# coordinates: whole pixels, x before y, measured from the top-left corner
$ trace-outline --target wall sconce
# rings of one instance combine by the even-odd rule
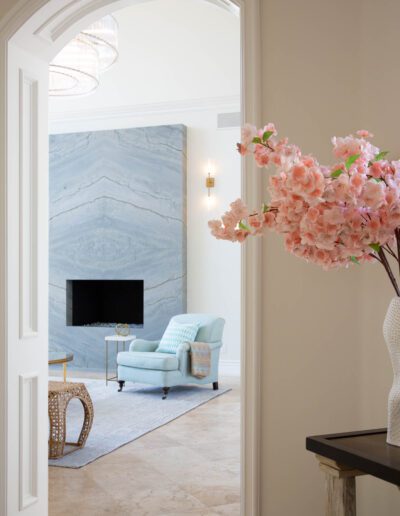
[[[205,185],[207,189],[207,195],[204,200],[208,210],[210,210],[214,205],[216,200],[214,195],[211,195],[211,191],[215,186],[215,174],[214,170],[216,170],[210,160],[208,162],[205,168],[206,176],[205,181]]]
[[[212,196],[211,195],[211,189],[215,187],[215,178],[211,176],[211,172],[208,172],[205,183],[206,187],[208,190],[208,197]]]

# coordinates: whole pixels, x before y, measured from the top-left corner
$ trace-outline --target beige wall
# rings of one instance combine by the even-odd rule
[[[360,42],[361,46],[360,101],[360,126],[371,128],[379,145],[390,151],[393,158],[400,158],[400,138],[398,121],[400,114],[399,94],[400,90],[399,41],[400,3],[395,0],[363,0],[361,15],[361,31]],[[360,321],[360,335],[363,351],[361,363],[362,397],[362,426],[372,428],[385,425],[387,395],[392,379],[390,363],[382,335],[382,323],[388,302],[393,293],[379,267],[373,267],[362,270],[362,317]],[[381,514],[387,516],[397,515],[400,510],[400,498],[398,489],[375,479],[364,478],[360,483],[360,516]]]
[[[15,0],[1,0],[0,5],[0,18],[4,16],[15,4]]]
[[[376,266],[333,272],[324,272],[285,253],[280,237],[272,236],[265,240],[263,394],[263,479],[262,514],[266,516],[320,516],[323,512],[323,478],[312,455],[304,450],[305,435],[385,426],[386,422],[386,400],[391,381],[391,369],[381,330],[384,314],[392,293],[383,272]],[[375,133],[377,143],[392,151],[392,156],[400,156],[400,140],[398,132],[400,77],[399,48],[400,3],[395,0],[387,1],[263,0],[263,67],[264,119],[275,121],[282,135],[287,135],[307,152],[312,152],[323,162],[331,162],[330,136],[350,133],[359,128],[368,128]],[[359,480],[358,515],[363,516],[399,514],[400,497],[397,489],[378,480],[365,478]]]

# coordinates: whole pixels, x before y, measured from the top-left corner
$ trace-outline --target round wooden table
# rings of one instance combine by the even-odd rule
[[[67,363],[73,360],[73,354],[68,352],[61,352],[55,351],[53,352],[49,352],[48,359],[48,364],[50,365],[59,364],[63,364],[63,381],[66,382],[67,374]]]

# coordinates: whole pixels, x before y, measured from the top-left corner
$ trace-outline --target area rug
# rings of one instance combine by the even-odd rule
[[[114,382],[110,382],[106,388],[104,380],[83,380],[76,379],[72,381],[83,381],[88,389],[94,405],[94,420],[91,432],[84,448],[75,451],[57,460],[49,460],[49,465],[70,468],[80,468],[95,460],[177,418],[214,398],[231,390],[221,388],[217,391],[213,391],[211,384],[206,386],[186,386],[172,388],[166,400],[162,400],[161,389],[139,384],[127,384],[121,393],[117,391],[118,385]],[[78,438],[83,420],[83,411],[81,403],[75,399],[70,402],[67,414],[67,441],[75,442]]]

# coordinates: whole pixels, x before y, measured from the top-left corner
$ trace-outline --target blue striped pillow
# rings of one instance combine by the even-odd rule
[[[159,345],[156,352],[172,353],[176,353],[177,349],[182,343],[195,341],[196,336],[199,328],[199,324],[181,324],[171,320],[162,337]]]

